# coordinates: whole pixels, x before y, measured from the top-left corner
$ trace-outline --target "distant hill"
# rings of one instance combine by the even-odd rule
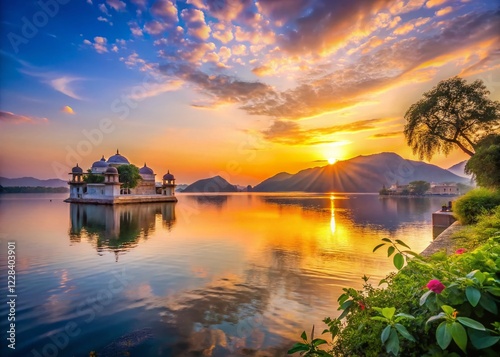
[[[62,180],[58,179],[53,179],[41,180],[36,178],[30,177],[14,178],[10,178],[0,177],[0,185],[4,187],[53,187],[51,188],[60,187],[68,187],[67,181]]]
[[[292,191],[315,192],[358,192],[362,193],[377,192],[384,186],[388,187],[394,183],[406,184],[412,181],[423,180],[430,182],[468,182],[467,178],[461,177],[437,166],[418,161],[407,160],[394,153],[381,153],[367,156],[360,156],[331,165],[306,169],[294,174],[282,172],[260,183],[252,189],[256,192],[288,192]]]
[[[238,191],[236,187],[228,182],[220,176],[216,176],[211,178],[199,180],[190,185],[185,188],[183,192],[198,192],[203,193],[224,192],[236,192]]]
[[[467,163],[467,159],[463,161],[458,163],[448,168],[447,170],[459,176],[464,177],[470,178],[471,176],[472,175],[468,175],[464,172],[466,163]]]

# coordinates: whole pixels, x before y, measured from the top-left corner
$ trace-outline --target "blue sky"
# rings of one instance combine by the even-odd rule
[[[103,155],[111,156],[117,148],[133,162],[141,166],[145,160],[160,175],[170,168],[185,182],[224,172],[234,183],[253,184],[279,171],[293,172],[330,159],[342,159],[384,151],[394,151],[407,158],[414,158],[403,137],[404,114],[408,107],[440,80],[459,75],[468,80],[482,79],[490,90],[492,99],[500,99],[499,13],[498,1],[390,0],[321,1],[317,0],[190,0],[184,1],[44,0],[2,3],[0,53],[1,63],[0,120],[1,136],[0,175],[10,177],[24,176],[59,177],[77,161],[86,168]],[[431,162],[445,167],[466,158],[457,150],[448,157],[437,155]]]

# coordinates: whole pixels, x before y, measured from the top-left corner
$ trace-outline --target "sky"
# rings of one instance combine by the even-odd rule
[[[360,0],[340,1],[318,0],[130,0],[42,0],[20,2],[2,1],[0,11],[0,176],[9,177],[65,178],[75,164],[87,168],[102,157],[108,158],[118,150],[139,168],[145,163],[155,171],[158,179],[170,169],[179,183],[190,183],[198,179],[221,175],[234,184],[256,184],[280,171],[294,173],[300,170],[358,156],[390,151],[409,159],[418,159],[407,145],[403,133],[405,110],[440,81],[458,75],[469,81],[481,79],[491,92],[490,99],[500,100],[500,13],[498,1],[405,0]],[[468,157],[456,150],[447,156],[435,155],[430,163],[446,168]]]

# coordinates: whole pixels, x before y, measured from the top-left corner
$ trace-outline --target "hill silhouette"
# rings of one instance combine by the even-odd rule
[[[203,179],[199,180],[187,186],[182,192],[196,192],[202,193],[225,192],[236,192],[238,191],[236,187],[228,182],[220,176],[215,176],[211,178]]]
[[[421,180],[432,182],[468,182],[467,178],[461,177],[437,166],[418,161],[407,160],[396,154],[387,152],[365,156],[360,156],[330,165],[306,169],[294,174],[282,172],[260,183],[252,189],[256,192],[289,192],[293,191],[312,192],[357,192],[364,193],[377,192],[384,186],[388,187],[395,183],[406,184],[412,181]]]

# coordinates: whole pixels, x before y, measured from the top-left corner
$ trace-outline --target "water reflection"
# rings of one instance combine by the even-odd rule
[[[195,201],[200,205],[204,205],[216,207],[217,209],[221,209],[222,208],[226,205],[228,200],[228,196],[226,195],[187,195],[185,196],[189,199],[187,200]]]
[[[436,197],[409,198],[399,197],[380,197],[377,195],[354,195],[333,194],[328,196],[324,195],[297,197],[298,196],[268,197],[260,197],[264,202],[282,207],[291,206],[299,206],[305,211],[315,210],[329,212],[332,218],[330,222],[332,234],[336,231],[335,213],[343,212],[344,214],[348,214],[350,219],[357,225],[374,225],[381,226],[390,231],[394,231],[400,228],[400,226],[410,222],[426,222],[430,221],[429,211],[437,210],[441,205],[442,198]]]
[[[71,224],[69,232],[69,238],[72,243],[80,242],[82,238],[85,239],[95,246],[96,250],[100,253],[104,251],[113,251],[118,259],[118,256],[136,246],[141,238],[145,240],[154,234],[157,215],[161,218],[164,229],[171,230],[175,222],[175,203],[166,202],[164,203],[159,203],[135,205],[119,205],[115,206],[105,205],[70,204],[70,212]]]

